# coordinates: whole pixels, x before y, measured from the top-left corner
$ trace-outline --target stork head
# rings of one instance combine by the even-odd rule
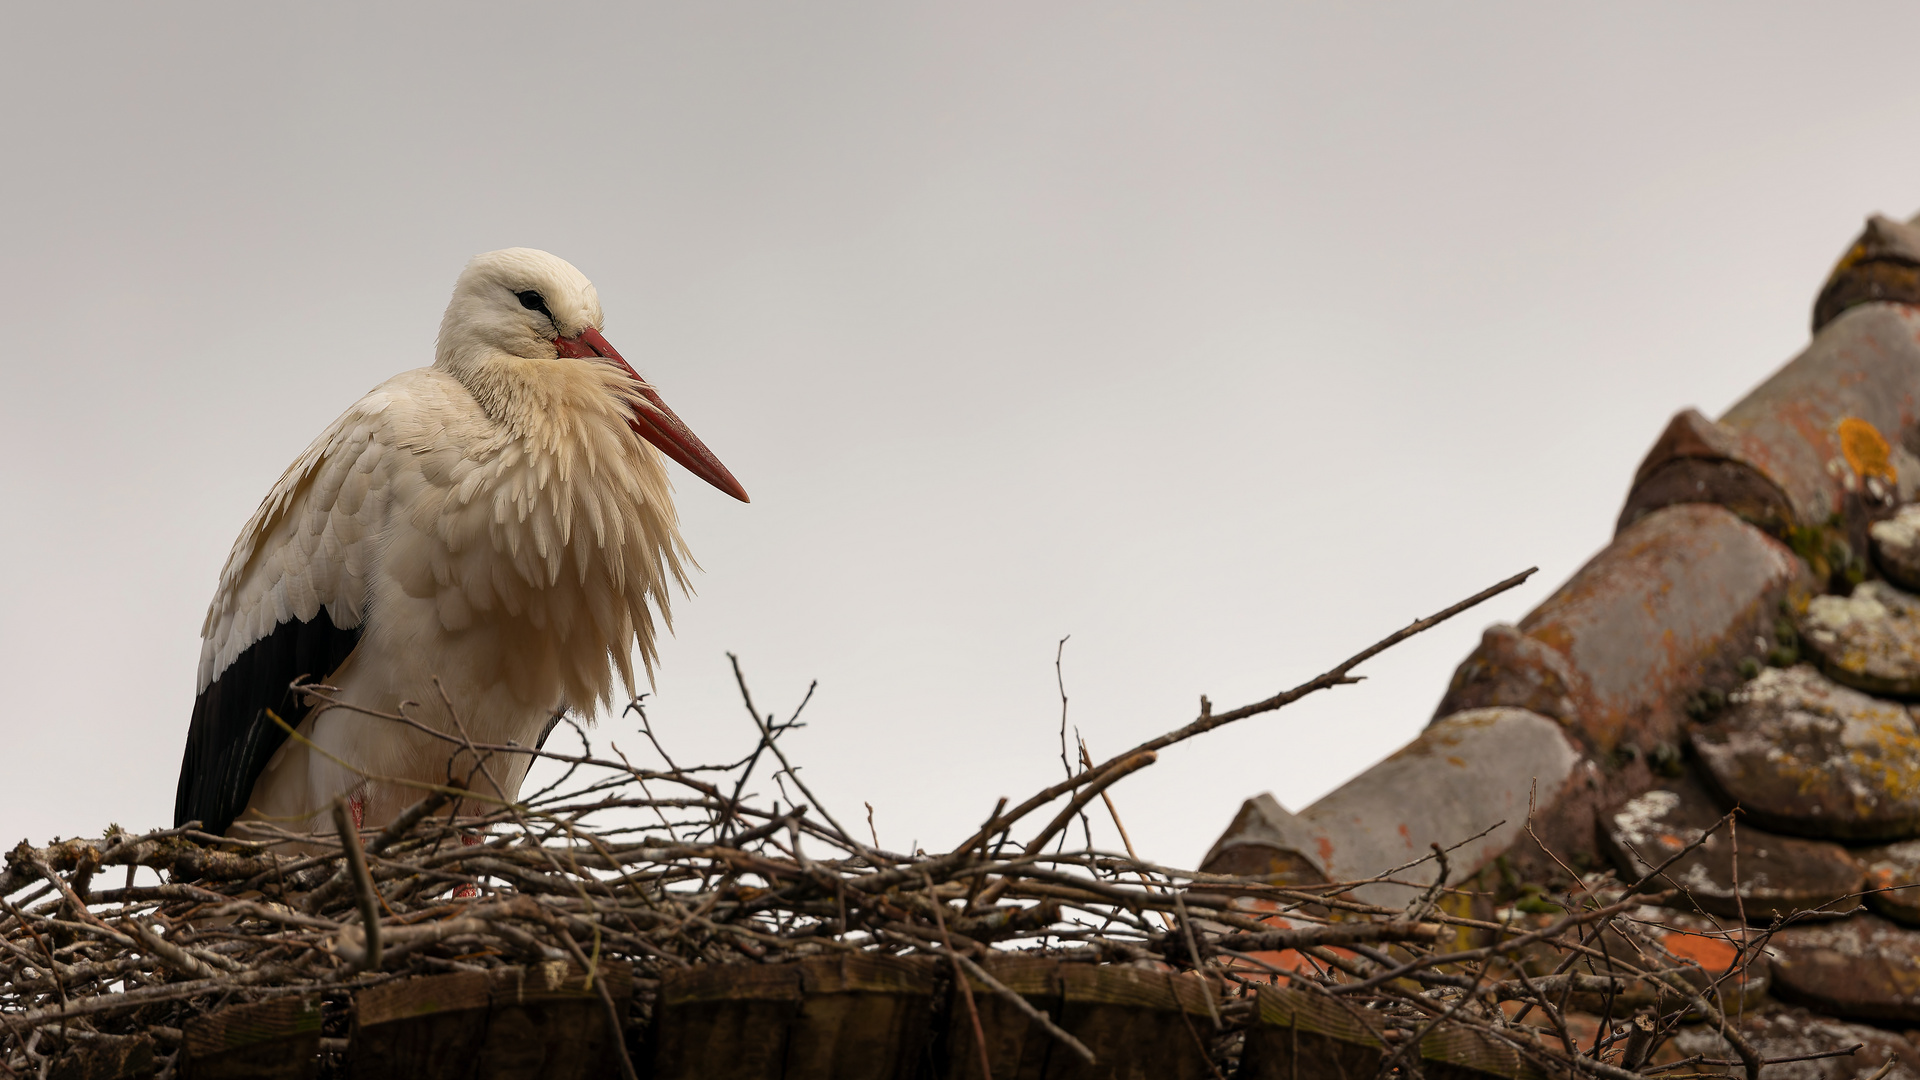
[[[629,423],[635,433],[718,489],[742,501],[749,501],[743,487],[599,332],[604,316],[593,284],[573,265],[547,252],[528,248],[510,248],[474,256],[459,278],[442,323],[436,351],[436,365],[451,371],[472,389],[504,364],[520,370],[546,363],[612,365],[631,377],[637,397]]]

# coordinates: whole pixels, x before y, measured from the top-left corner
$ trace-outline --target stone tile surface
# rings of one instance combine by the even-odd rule
[[[1288,829],[1279,829],[1271,811],[1264,816],[1277,827],[1266,834],[1276,846],[1308,851],[1332,882],[1362,880],[1425,856],[1433,843],[1455,845],[1448,858],[1453,881],[1459,882],[1510,849],[1524,836],[1530,806],[1553,807],[1561,791],[1583,782],[1582,753],[1558,721],[1520,708],[1484,708],[1456,713],[1427,727],[1416,739],[1304,809]],[[1356,887],[1352,895],[1366,903],[1404,906],[1419,894],[1421,888],[1382,881]]]
[[[1920,730],[1907,707],[1836,684],[1808,664],[1784,670],[1769,668],[1728,696],[1728,708],[1710,725],[1694,729],[1689,738],[1706,771],[1726,803],[1742,806],[1747,821],[1780,832],[1845,840],[1898,840],[1920,835]]]
[[[1881,914],[1904,923],[1920,925],[1920,839],[1855,852],[1856,856],[1867,868],[1867,889],[1874,890],[1866,898],[1866,902]]]
[[[1888,579],[1909,590],[1920,591],[1920,504],[1902,507],[1892,518],[1872,524],[1869,531],[1871,545],[1876,564]]]
[[[1920,599],[1885,581],[1867,581],[1854,588],[1851,596],[1819,596],[1810,601],[1799,626],[1803,642],[1820,660],[1822,668],[1835,680],[1868,692],[1906,696],[1920,695]]]
[[[1760,932],[1736,923],[1648,905],[1628,911],[1626,920],[1616,922],[1609,932],[1621,936],[1632,951],[1625,955],[1642,968],[1664,965],[1677,968],[1692,986],[1709,994],[1719,1007],[1736,1011],[1758,1005],[1771,985],[1771,958],[1760,945]],[[1661,1004],[1670,1009],[1679,1005],[1663,993]]]
[[[1763,1057],[1793,1057],[1864,1044],[1863,1048],[1851,1056],[1767,1065],[1761,1074],[1765,1080],[1866,1080],[1892,1055],[1899,1061],[1885,1080],[1920,1080],[1920,1048],[1898,1033],[1814,1013],[1802,1008],[1774,1006],[1742,1018],[1741,1029]],[[1710,1026],[1699,1025],[1685,1027],[1654,1056],[1655,1064],[1672,1062],[1699,1055],[1715,1060],[1737,1060],[1737,1054]],[[1744,1076],[1741,1066],[1701,1065],[1697,1071],[1714,1074]]]
[[[1770,943],[1774,964],[1774,991],[1778,996],[1846,1017],[1883,1022],[1920,1023],[1920,933],[1873,915],[1863,914],[1846,919],[1787,927],[1776,934]]]
[[[1734,836],[1723,826],[1664,872],[1671,885],[1657,880],[1648,884],[1649,891],[1677,886],[1685,891],[1670,902],[1676,906],[1692,902],[1705,912],[1724,918],[1736,916],[1742,907],[1750,922],[1796,911],[1813,909],[1860,890],[1865,871],[1843,847],[1833,842],[1781,836],[1748,825],[1737,828],[1739,898],[1736,904]],[[1724,812],[1703,787],[1688,777],[1639,794],[1602,821],[1610,852],[1626,880],[1633,882],[1713,828]]]
[[[1595,944],[1611,958],[1639,970],[1667,969],[1675,971],[1696,990],[1705,992],[1726,1012],[1758,1007],[1771,984],[1771,961],[1760,941],[1761,931],[1723,920],[1652,905],[1631,908],[1602,932]],[[1651,1006],[1664,1012],[1691,1007],[1686,998],[1676,991],[1635,978],[1610,999],[1606,995],[1581,992],[1570,996],[1573,1008],[1620,1017]],[[1561,953],[1543,950],[1527,957],[1529,974],[1544,975],[1558,971]],[[1575,963],[1574,972],[1599,975],[1625,971],[1597,958],[1587,957]],[[1605,896],[1600,902],[1610,902],[1618,896]]]

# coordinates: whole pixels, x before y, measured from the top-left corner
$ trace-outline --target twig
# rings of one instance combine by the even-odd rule
[[[1248,717],[1279,709],[1318,691],[1359,681],[1349,675],[1352,669],[1377,654],[1525,582],[1538,568],[1521,572],[1428,617],[1420,619],[1378,641],[1325,672],[1297,686],[1266,699],[1222,713],[1208,711],[1190,723],[1141,744],[1101,765],[1098,770],[1085,770],[1063,782],[1042,790],[982,830],[988,836],[1070,790],[1087,782],[1093,774],[1141,753],[1153,752]],[[959,846],[960,851],[975,846],[983,838],[978,834]]]
[[[340,795],[333,802],[332,817],[341,842],[347,867],[355,887],[358,900],[364,944],[362,954],[354,965],[356,969],[380,969],[382,948],[378,903],[360,839],[345,797]]]
[[[948,950],[947,954],[973,978],[979,981],[998,996],[1014,1006],[1031,1021],[1038,1025],[1053,1038],[1072,1051],[1089,1065],[1096,1064],[1096,1056],[1085,1044],[1053,1022],[1047,1014],[1027,1002],[1024,997],[1002,984],[976,963],[957,950]]]
[[[1135,771],[1153,764],[1158,756],[1148,750],[1114,763],[1084,787],[1069,803],[1024,849],[1023,854],[1029,857],[1035,856],[1042,851],[1055,833],[1066,827],[1088,802],[1107,787]],[[991,904],[1005,888],[1009,880],[1004,878],[983,890],[978,901],[983,904]]]
[[[1181,890],[1175,889],[1172,893],[1179,924],[1191,962],[1197,975],[1203,967],[1205,960],[1196,941],[1191,921],[1184,904]],[[1220,1016],[1209,989],[1205,999],[1212,1024],[1216,1031],[1223,1029]]]
[[[975,1038],[983,1080],[992,1080],[990,1051],[967,974],[953,948],[944,917],[944,906],[936,901],[933,910],[942,945],[947,949],[957,984],[961,991]],[[926,886],[930,895],[934,890],[934,885],[930,876],[925,876]]]

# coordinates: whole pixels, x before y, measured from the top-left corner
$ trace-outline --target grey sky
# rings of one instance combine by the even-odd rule
[[[1920,91],[1896,49],[1920,28],[1911,6],[1832,5],[808,5],[14,6],[0,76],[9,109],[0,274],[10,312],[0,394],[0,673],[8,763],[0,824],[6,842],[169,821],[203,611],[232,538],[283,468],[332,417],[389,374],[425,363],[451,283],[469,254],[512,244],[549,248],[596,280],[609,335],[753,493],[745,507],[676,472],[686,533],[704,568],[664,650],[654,717],[676,754],[721,757],[749,736],[722,654],[741,653],[763,707],[785,711],[822,680],[793,752],[837,815],[871,801],[886,845],[956,841],[992,807],[1058,776],[1054,643],[1064,633],[1072,722],[1104,753],[1190,719],[1202,692],[1228,707],[1293,684],[1404,622],[1533,563],[1538,583],[1368,666],[1369,682],[1177,748],[1115,792],[1145,855],[1191,864],[1250,793],[1301,806],[1416,733],[1487,621],[1519,617],[1607,540],[1633,467],[1671,412],[1690,403],[1716,414],[1804,344],[1814,291],[1867,212],[1920,206]],[[642,742],[623,721],[600,731],[636,753]]]

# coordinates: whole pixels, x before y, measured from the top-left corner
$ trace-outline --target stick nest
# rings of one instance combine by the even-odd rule
[[[357,831],[337,804],[335,831],[300,837],[308,854],[286,854],[286,843],[226,839],[189,827],[14,847],[0,884],[0,1066],[13,1075],[40,1075],[68,1054],[141,1035],[172,1051],[192,1019],[230,1005],[298,994],[321,999],[326,1013],[322,1051],[342,1052],[353,991],[408,976],[563,962],[582,972],[629,962],[636,994],[618,1024],[633,1043],[648,1024],[653,991],[669,972],[701,965],[776,964],[848,952],[916,956],[1020,1005],[988,969],[1009,951],[1093,964],[1135,965],[1210,982],[1210,1051],[1222,1076],[1232,1069],[1238,1037],[1254,1019],[1256,988],[1280,982],[1336,1000],[1404,1056],[1440,1024],[1474,1027],[1551,1075],[1640,1076],[1655,1045],[1688,1016],[1718,1024],[1752,1077],[1762,1062],[1720,1012],[1720,991],[1674,957],[1605,955],[1597,943],[1603,928],[1633,934],[1634,883],[1594,880],[1556,897],[1562,912],[1546,925],[1458,916],[1444,850],[1375,879],[1412,885],[1402,908],[1361,904],[1349,892],[1363,881],[1306,887],[1198,872],[1069,843],[1078,818],[1113,806],[1091,804],[1167,746],[1347,682],[1360,661],[1524,580],[1524,573],[1400,631],[1329,671],[1266,701],[1200,718],[1101,764],[1087,760],[1067,778],[1008,809],[1005,798],[972,835],[939,854],[890,852],[842,825],[807,789],[780,742],[799,722],[763,715],[739,680],[759,740],[741,761],[682,768],[654,741],[661,768],[597,754],[583,729],[579,755],[482,745],[453,737],[451,777],[384,830]],[[1573,994],[1625,997],[1639,988],[1657,1004],[1588,1046],[1572,1039],[1562,1018]],[[486,796],[490,764],[528,752],[566,765],[559,781],[512,802]],[[761,801],[747,792],[753,778],[775,776],[784,799]],[[1041,1014],[1035,1019],[1075,1054],[1092,1052]],[[1758,950],[1749,935],[1729,934],[1738,949]]]

